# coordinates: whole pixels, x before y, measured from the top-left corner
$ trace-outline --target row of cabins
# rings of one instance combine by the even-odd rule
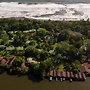
[[[69,80],[71,83],[74,79],[74,81],[85,81],[86,79],[86,75],[83,73],[77,72],[79,73],[75,73],[67,71],[54,70],[50,70],[48,74],[47,75],[50,81],[53,79],[57,80],[55,81],[59,80],[64,81],[65,80]]]

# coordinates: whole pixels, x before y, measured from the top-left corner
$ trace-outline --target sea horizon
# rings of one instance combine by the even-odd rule
[[[52,3],[69,3],[67,4],[76,3],[90,3],[90,0],[0,0],[0,2],[13,2],[26,3],[47,3],[51,2]]]

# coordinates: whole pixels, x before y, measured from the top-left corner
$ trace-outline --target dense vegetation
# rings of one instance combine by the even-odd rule
[[[17,72],[21,64],[27,61],[25,60],[29,57],[31,57],[39,63],[33,64],[31,64],[27,67],[29,67],[29,72],[32,72],[35,76],[42,77],[46,74],[48,70],[56,68],[58,68],[62,70],[71,70],[76,71],[80,68],[79,67],[83,62],[82,57],[83,55],[87,56],[90,55],[90,21],[86,20],[88,21],[80,20],[82,21],[53,21],[47,20],[49,21],[43,21],[26,19],[22,18],[23,19],[16,19],[13,18],[9,19],[0,19],[0,56],[3,56],[8,57],[11,55],[15,55],[16,57],[15,61],[13,63],[14,72],[16,69],[16,73]],[[5,65],[4,66],[7,68]]]

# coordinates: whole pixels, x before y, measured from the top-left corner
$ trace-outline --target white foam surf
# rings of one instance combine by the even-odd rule
[[[71,4],[57,4],[53,3],[33,4],[19,4],[16,2],[1,2],[0,5],[0,18],[4,18],[15,17],[22,17],[36,19],[43,19],[47,20],[45,19],[56,20],[79,20],[83,19],[85,20],[90,19],[90,3],[88,4],[83,3]]]

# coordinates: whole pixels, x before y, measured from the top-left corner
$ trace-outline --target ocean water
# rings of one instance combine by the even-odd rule
[[[70,20],[74,21],[83,19],[85,20],[90,19],[90,0],[0,0],[0,18],[18,17],[22,17],[36,19],[49,20],[47,19],[54,20]]]
[[[2,2],[23,2],[21,3],[30,2],[55,2],[68,3],[90,3],[90,0],[0,0]]]

